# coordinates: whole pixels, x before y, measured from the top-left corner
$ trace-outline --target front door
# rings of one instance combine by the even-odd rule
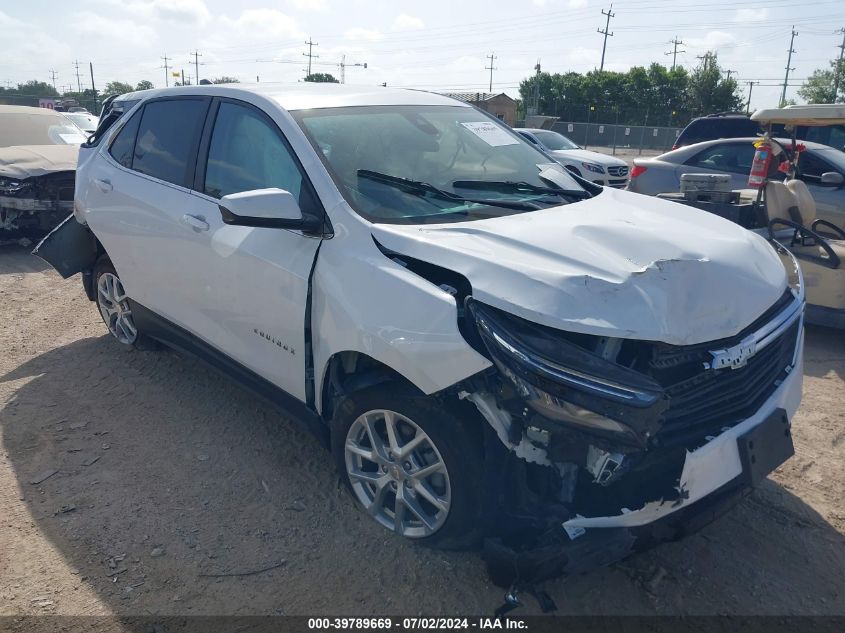
[[[267,188],[279,188],[293,193],[304,211],[322,217],[323,211],[299,162],[276,124],[259,109],[243,102],[221,99],[213,102],[211,118],[213,125],[200,150],[193,216],[199,220],[193,225],[183,225],[182,232],[193,251],[184,261],[197,285],[192,290],[192,329],[203,339],[232,358],[305,402],[305,318],[309,277],[320,242],[319,238],[288,230],[232,226],[222,223],[218,200],[228,194]]]

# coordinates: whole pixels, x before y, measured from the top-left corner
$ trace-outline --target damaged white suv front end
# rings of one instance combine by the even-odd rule
[[[151,338],[196,354],[310,425],[331,446],[339,472],[357,501],[373,519],[400,536],[454,549],[483,542],[493,581],[506,586],[582,571],[689,532],[710,520],[794,453],[789,426],[801,398],[804,294],[800,271],[791,255],[733,223],[689,207],[600,186],[569,173],[506,126],[465,104],[422,92],[303,84],[286,87],[201,86],[137,93],[115,99],[97,132],[81,149],[74,214],[37,248],[66,277],[81,271],[86,291],[120,344],[134,346]],[[145,166],[181,136],[184,168],[173,174],[165,162]],[[178,129],[159,111],[182,111]]]

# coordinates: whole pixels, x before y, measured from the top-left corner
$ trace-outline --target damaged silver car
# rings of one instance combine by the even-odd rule
[[[79,146],[84,140],[84,132],[63,115],[46,108],[0,105],[0,236],[42,236],[58,224],[72,212],[75,174]]]

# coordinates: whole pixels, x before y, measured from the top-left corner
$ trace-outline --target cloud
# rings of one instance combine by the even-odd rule
[[[583,8],[587,6],[587,0],[568,0],[567,5],[570,8]],[[550,4],[555,3],[555,0],[532,0],[534,5],[542,8],[547,6]]]
[[[117,7],[141,19],[147,20],[154,19],[174,22],[185,25],[200,26],[207,24],[211,18],[211,14],[204,0],[99,0],[100,3]]]
[[[715,51],[722,47],[735,45],[737,39],[733,34],[723,31],[710,31],[701,38],[691,38],[686,41],[690,48],[700,51]]]
[[[344,33],[344,38],[348,40],[354,40],[377,41],[383,39],[383,34],[379,31],[357,27],[346,30]]]
[[[396,31],[411,30],[418,30],[424,28],[424,23],[420,18],[408,15],[409,14],[402,13],[395,18],[393,22],[392,29]]]
[[[137,24],[134,20],[126,18],[110,18],[91,12],[75,12],[71,17],[70,28],[81,36],[117,40],[129,45],[143,46],[155,42],[157,38],[157,32],[149,26]]]
[[[769,8],[741,8],[736,11],[733,21],[746,23],[763,21],[767,19],[769,15]]]
[[[12,65],[19,65],[19,69],[32,67],[49,68],[48,64],[59,66],[66,64],[66,60],[72,59],[73,53],[69,46],[46,34],[43,30],[0,11],[0,32],[4,33],[0,41],[0,56]],[[33,65],[32,60],[38,60]]]
[[[311,10],[312,11],[326,11],[328,7],[327,8],[326,0],[288,0],[289,4],[293,5],[297,9],[305,11]]]
[[[243,12],[235,19],[222,15],[219,21],[223,27],[233,29],[239,34],[248,36],[253,43],[256,39],[279,38],[302,38],[306,35],[300,28],[296,19],[275,9],[250,9]]]

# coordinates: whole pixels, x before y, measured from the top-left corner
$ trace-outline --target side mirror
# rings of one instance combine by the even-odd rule
[[[219,207],[223,222],[227,225],[298,230],[314,233],[320,229],[321,221],[317,217],[303,214],[296,199],[290,192],[276,188],[269,188],[230,194],[220,199]]]
[[[838,172],[826,172],[821,175],[820,180],[820,185],[835,186],[841,186],[845,181],[845,176]]]

